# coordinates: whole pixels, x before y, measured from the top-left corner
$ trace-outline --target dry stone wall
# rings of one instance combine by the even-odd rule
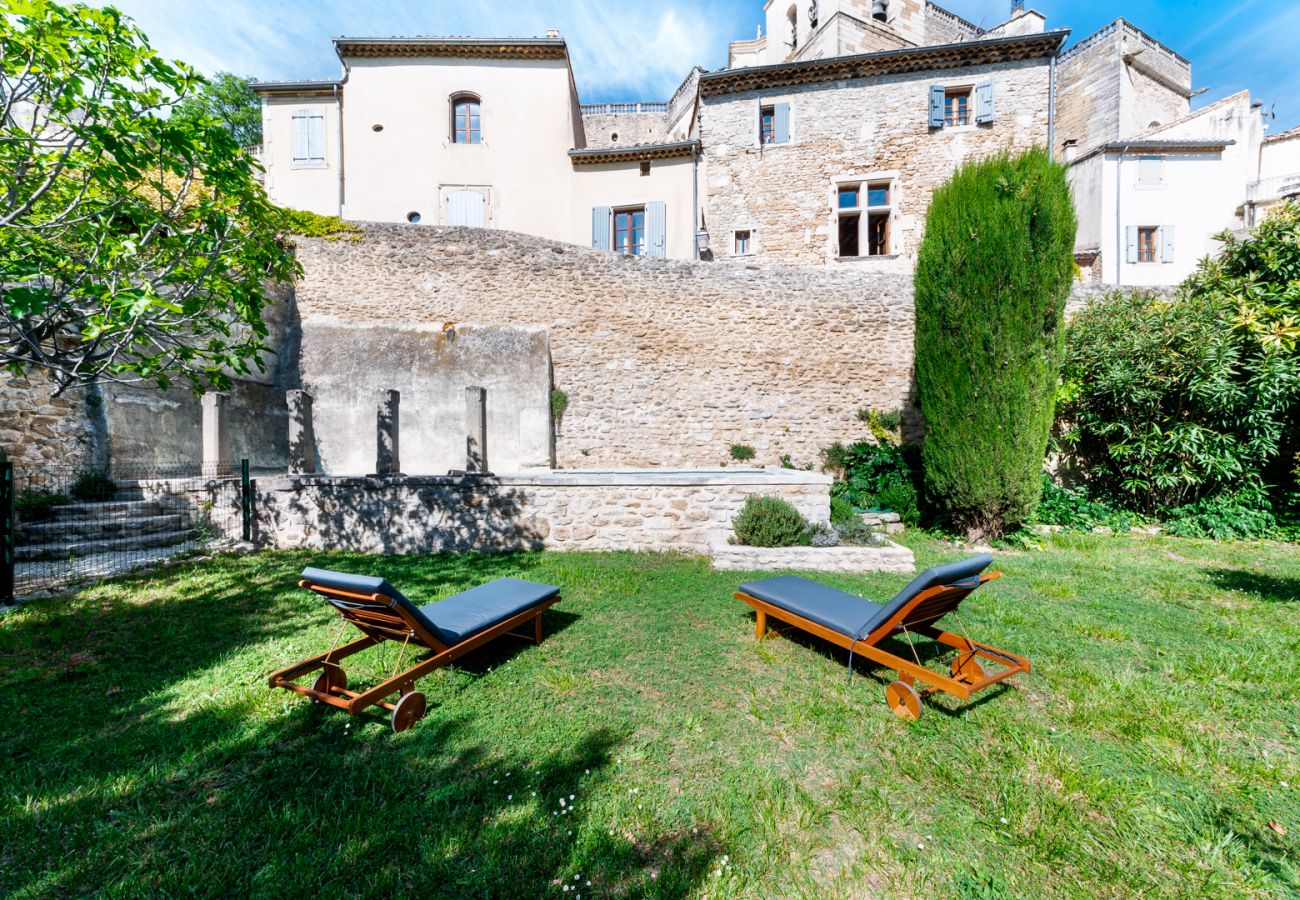
[[[17,467],[31,469],[53,464],[63,467],[88,467],[96,462],[96,414],[101,402],[98,394],[90,394],[84,389],[72,389],[57,397],[52,396],[55,387],[51,379],[38,371],[21,377],[0,373],[0,448]]]
[[[625,257],[506,232],[402,225],[367,225],[365,239],[356,243],[301,240],[298,253],[304,272],[295,296],[306,334],[314,317],[376,325],[412,323],[546,326],[549,330],[555,386],[568,394],[568,406],[556,434],[556,460],[561,467],[638,466],[715,466],[727,460],[731,444],[753,445],[759,463],[775,463],[786,453],[796,465],[817,463],[820,449],[834,442],[861,439],[860,408],[899,409],[907,406],[911,384],[913,311],[911,279],[907,276],[724,263],[696,263]],[[381,369],[387,361],[372,354],[369,364]]]

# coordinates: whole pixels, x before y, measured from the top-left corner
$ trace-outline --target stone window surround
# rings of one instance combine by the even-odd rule
[[[441,143],[444,149],[450,148],[460,150],[471,151],[475,148],[488,148],[487,130],[484,125],[489,116],[489,106],[477,91],[467,88],[458,88],[448,93],[446,101],[446,111],[447,123]],[[455,104],[462,99],[473,99],[479,104],[480,126],[480,138],[478,144],[464,143],[458,143],[453,140],[452,130],[454,126]]]
[[[789,140],[781,143],[762,144],[761,127],[756,127],[749,146],[764,153],[771,150],[799,145],[798,132],[796,125],[795,100],[798,95],[792,94],[777,94],[756,96],[752,102],[753,109],[751,121],[760,124],[763,107],[771,107],[781,103],[787,104],[789,108]]]
[[[730,230],[731,238],[728,255],[740,258],[746,258],[758,255],[759,251],[759,231],[756,225],[743,222],[734,225]],[[741,253],[736,251],[737,235],[742,232],[749,232],[749,248],[747,252]]]
[[[841,174],[832,178],[828,198],[828,204],[830,209],[827,248],[828,260],[833,263],[855,263],[898,259],[904,253],[900,231],[896,226],[900,203],[901,179],[899,170],[874,170],[859,174]],[[836,252],[838,216],[838,196],[842,186],[889,182],[890,194],[889,253],[875,256],[862,255],[854,257],[841,257]],[[866,216],[867,207],[861,207],[861,215]]]

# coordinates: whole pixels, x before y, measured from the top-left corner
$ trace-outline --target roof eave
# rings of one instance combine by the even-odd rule
[[[651,145],[638,145],[616,148],[603,148],[575,149],[568,151],[568,156],[575,165],[609,162],[626,162],[681,157],[700,150],[700,141],[681,141],[671,143]]]

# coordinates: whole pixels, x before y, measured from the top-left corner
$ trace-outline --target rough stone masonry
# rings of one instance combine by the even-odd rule
[[[820,450],[833,442],[861,439],[860,409],[896,410],[908,407],[913,353],[913,303],[910,276],[854,271],[630,258],[502,231],[397,225],[367,225],[364,240],[353,242],[299,241],[303,275],[296,289],[297,310],[307,332],[316,317],[366,324],[470,322],[496,326],[541,325],[549,329],[555,386],[569,396],[556,436],[556,461],[561,467],[636,466],[715,466],[726,461],[732,443],[754,446],[759,464],[775,464],[787,453],[796,465],[817,464]]]

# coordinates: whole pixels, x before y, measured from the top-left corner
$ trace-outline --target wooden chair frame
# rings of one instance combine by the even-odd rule
[[[286,689],[355,715],[373,705],[391,711],[394,730],[403,731],[424,715],[424,696],[415,691],[415,681],[499,637],[507,635],[532,641],[539,645],[542,640],[542,614],[562,598],[557,594],[454,645],[445,645],[401,604],[384,594],[359,594],[300,580],[299,586],[345,605],[334,605],[346,621],[357,627],[365,636],[278,671],[269,677],[269,685]],[[403,650],[391,676],[365,691],[350,691],[340,661],[387,640],[403,642]],[[399,672],[406,648],[412,644],[433,654],[405,670]],[[310,687],[297,683],[298,679],[317,670],[322,673]],[[532,634],[520,634],[514,630],[531,620],[533,624]],[[384,700],[395,693],[399,695],[395,703]],[[419,698],[411,702],[404,702],[409,697]]]
[[[864,637],[855,639],[743,592],[736,592],[735,597],[756,609],[756,638],[762,641],[768,629],[767,620],[770,616],[898,672],[898,679],[915,701],[902,710],[896,705],[893,684],[889,696],[890,704],[901,717],[914,718],[920,715],[920,695],[943,691],[966,701],[974,694],[1020,673],[1030,673],[1029,659],[935,627],[934,623],[956,607],[955,598],[959,601],[975,589],[951,585],[939,585],[920,592],[894,614]],[[912,634],[922,635],[959,651],[947,676],[921,665],[917,656],[910,660],[878,647],[881,640],[898,633],[904,634],[910,643]],[[1000,668],[986,674],[978,659],[996,663]],[[980,585],[1001,577],[1001,573],[993,572],[979,576]],[[914,686],[918,681],[929,686],[918,693]]]

